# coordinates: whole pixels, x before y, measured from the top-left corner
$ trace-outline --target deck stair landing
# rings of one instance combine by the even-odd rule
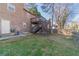
[[[48,33],[49,31],[48,24],[50,23],[43,17],[36,17],[38,18],[34,17],[36,18],[31,18],[31,32],[34,33]]]

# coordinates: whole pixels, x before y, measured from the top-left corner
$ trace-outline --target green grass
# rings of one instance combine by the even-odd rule
[[[48,56],[54,55],[52,56],[57,55],[55,56],[63,55],[64,57],[64,55],[68,56],[73,55],[79,55],[79,49],[75,47],[75,45],[73,41],[73,39],[65,37],[66,36],[56,35],[45,36],[37,35],[29,35],[25,37],[16,38],[7,40],[0,41],[0,55],[4,56],[2,55],[11,56],[31,56],[29,55],[34,56],[41,56],[45,55],[43,56],[50,55]]]

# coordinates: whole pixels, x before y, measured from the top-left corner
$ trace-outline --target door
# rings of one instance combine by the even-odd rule
[[[11,33],[10,32],[10,22],[11,21],[2,19],[1,22],[1,34]]]

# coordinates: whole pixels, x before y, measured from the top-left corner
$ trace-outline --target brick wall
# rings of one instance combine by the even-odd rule
[[[30,18],[35,17],[33,15],[29,14],[29,13],[24,11],[23,8],[24,8],[24,4],[20,3],[16,3],[14,4],[15,6],[15,12],[12,12],[8,11],[7,6],[7,4],[5,3],[0,3],[0,20],[1,18],[6,20],[10,20],[10,22],[11,28],[22,31],[23,32],[24,31],[25,32],[29,32],[30,28]]]

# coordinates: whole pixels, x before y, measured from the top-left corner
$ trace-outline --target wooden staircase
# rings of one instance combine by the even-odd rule
[[[49,22],[46,20],[42,19],[39,17],[35,18],[37,17],[33,18],[31,18],[31,32],[34,33],[49,33],[49,27],[48,29]]]

